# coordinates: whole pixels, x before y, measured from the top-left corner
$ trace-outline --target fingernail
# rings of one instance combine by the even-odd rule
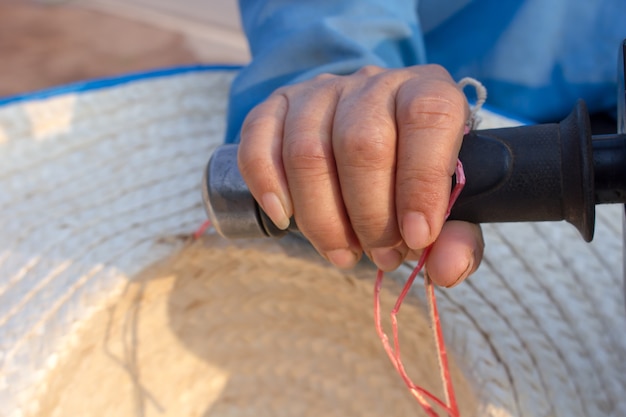
[[[277,227],[282,230],[286,230],[289,225],[290,221],[280,200],[276,194],[270,192],[262,195],[261,200],[261,204],[264,211],[270,218]]]
[[[395,249],[391,248],[375,248],[377,249],[372,249],[371,253],[372,261],[382,270],[387,272],[395,269],[399,266],[403,259],[403,255]]]
[[[402,223],[402,231],[405,242],[410,249],[421,249],[427,246],[430,242],[430,227],[424,215],[419,212],[409,212],[405,214]]]
[[[334,265],[340,268],[344,269],[348,269],[353,267],[356,263],[357,259],[357,255],[353,252],[347,249],[337,249],[326,253],[327,259]]]
[[[474,263],[473,260],[470,260],[466,268],[460,276],[452,283],[446,286],[446,288],[452,288],[456,286],[466,279],[469,275],[472,269]]]

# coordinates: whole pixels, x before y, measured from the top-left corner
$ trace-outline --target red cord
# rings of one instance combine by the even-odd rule
[[[445,402],[440,399],[425,389],[415,384],[407,374],[401,359],[399,340],[397,316],[403,302],[417,276],[422,269],[431,250],[432,245],[424,250],[417,265],[406,282],[391,312],[391,322],[394,342],[393,349],[389,342],[389,339],[382,327],[380,309],[380,294],[384,273],[379,269],[377,275],[374,290],[374,310],[376,331],[390,360],[414,397],[430,417],[435,417],[439,416],[427,398],[445,411],[449,417],[460,417],[459,412],[450,375],[444,339],[437,307],[433,283],[426,274],[424,281],[434,334],[445,398]],[[457,159],[456,176],[456,184],[452,191],[446,215],[447,218],[465,183],[465,177],[462,164]]]
[[[386,352],[394,367],[405,383],[414,397],[430,417],[439,417],[429,400],[441,408],[451,417],[460,417],[459,412],[450,375],[444,339],[437,307],[433,283],[426,274],[424,281],[436,347],[438,354],[438,359],[445,397],[445,402],[438,398],[427,390],[415,384],[408,375],[401,360],[397,315],[405,298],[418,274],[422,269],[431,250],[432,245],[424,250],[416,266],[404,286],[391,312],[391,320],[394,344],[393,349],[389,342],[389,339],[382,327],[380,309],[380,294],[384,273],[379,269],[377,273],[374,290],[374,310],[376,330]],[[457,159],[456,176],[456,184],[452,191],[445,218],[449,216],[451,208],[457,199],[465,183],[465,176],[461,162]],[[212,224],[207,219],[193,234],[194,239],[200,238]]]
[[[193,234],[193,238],[197,240],[198,239],[202,236],[211,225],[211,224],[210,220],[206,220]]]

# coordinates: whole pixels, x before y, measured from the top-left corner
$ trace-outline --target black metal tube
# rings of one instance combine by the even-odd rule
[[[613,135],[604,135],[594,136],[592,142],[595,179],[595,204],[625,203],[626,199],[626,134],[615,134]]]

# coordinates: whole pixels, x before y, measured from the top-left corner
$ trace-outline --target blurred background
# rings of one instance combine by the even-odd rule
[[[165,67],[199,63],[224,64],[243,64],[250,59],[246,41],[241,31],[236,0],[0,0],[0,97],[29,92],[73,82]]]

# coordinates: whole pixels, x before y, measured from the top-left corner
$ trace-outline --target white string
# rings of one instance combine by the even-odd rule
[[[463,90],[467,86],[472,86],[475,90],[477,99],[475,105],[470,107],[470,115],[466,123],[469,130],[477,128],[481,121],[481,119],[478,115],[478,113],[487,99],[487,89],[482,83],[475,79],[470,77],[465,77],[459,81],[457,85]]]

